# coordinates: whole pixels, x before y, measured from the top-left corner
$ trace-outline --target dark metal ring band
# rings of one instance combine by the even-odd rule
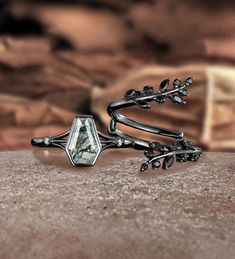
[[[171,130],[144,124],[126,117],[118,112],[118,110],[128,107],[136,105],[144,109],[150,108],[149,102],[155,101],[160,104],[165,102],[168,97],[173,103],[182,104],[186,104],[181,97],[189,94],[185,88],[193,82],[191,77],[182,82],[177,78],[173,83],[173,89],[168,91],[169,79],[162,81],[159,91],[155,93],[152,86],[145,86],[143,91],[136,89],[132,89],[127,92],[122,100],[113,103],[108,106],[107,111],[111,119],[109,129],[111,136],[102,133],[96,130],[95,124],[92,116],[80,116],[76,117],[70,131],[64,133],[56,136],[32,139],[32,145],[37,146],[52,146],[59,147],[65,150],[73,165],[82,166],[90,166],[94,165],[101,151],[110,148],[117,148],[132,147],[141,150],[145,150],[145,156],[149,159],[141,165],[141,171],[146,170],[151,163],[153,169],[159,168],[161,164],[160,160],[163,159],[162,167],[165,169],[169,168],[175,160],[178,162],[184,162],[188,160],[193,161],[197,161],[202,153],[201,149],[192,145],[192,143],[183,139],[184,135],[183,132],[176,130]],[[117,122],[133,128],[143,131],[175,139],[174,145],[163,145],[158,142],[153,142],[128,135],[117,129]],[[64,139],[68,136],[68,140]]]

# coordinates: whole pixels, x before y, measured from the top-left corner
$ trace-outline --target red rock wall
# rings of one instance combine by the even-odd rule
[[[226,150],[235,150],[235,79],[234,67],[235,61],[235,20],[234,16],[235,6],[234,1],[175,1],[171,0],[159,1],[120,1],[95,0],[78,3],[78,1],[30,1],[1,1],[0,6],[0,127],[0,149],[28,147],[32,136],[39,135],[55,134],[68,128],[72,119],[75,114],[94,114],[99,128],[106,128],[108,121],[106,106],[109,102],[121,97],[130,88],[140,88],[147,84],[152,84],[156,89],[160,81],[166,78],[195,76],[195,87],[191,88],[187,107],[175,107],[169,104],[162,106],[155,105],[152,110],[145,113],[137,109],[128,111],[130,116],[135,116],[147,123],[154,122],[162,126],[182,129],[191,140],[209,149]]]

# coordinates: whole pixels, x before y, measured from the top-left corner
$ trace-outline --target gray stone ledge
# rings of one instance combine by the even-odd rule
[[[115,258],[178,258],[182,259],[187,258],[234,258],[235,252],[235,154],[215,153],[205,153],[200,161],[195,163],[174,164],[170,170],[165,171],[161,170],[139,173],[140,162],[144,160],[142,152],[119,151],[121,152],[107,151],[103,152],[96,165],[91,168],[75,168],[71,166],[63,151],[51,149],[47,150],[36,148],[31,151],[0,152],[0,258],[18,258]]]

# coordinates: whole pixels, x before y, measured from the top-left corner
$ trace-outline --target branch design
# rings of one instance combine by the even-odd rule
[[[161,167],[166,170],[167,169],[172,166],[175,161],[180,163],[188,161],[196,162],[200,157],[202,152],[200,148],[196,147],[194,147],[192,143],[189,141],[185,140],[181,139],[183,140],[176,140],[175,144],[169,145],[163,145],[157,142],[154,142],[150,144],[150,148],[151,149],[145,150],[144,154],[149,159],[141,165],[140,171],[142,172],[148,169],[149,165],[152,165],[152,169],[157,169]],[[155,153],[158,152],[158,154]]]
[[[136,105],[143,109],[147,109],[151,108],[149,103],[153,101],[159,104],[163,104],[168,99],[175,104],[186,104],[186,101],[182,98],[188,95],[187,87],[193,83],[193,78],[190,77],[183,81],[178,78],[174,80],[172,88],[169,88],[170,81],[169,79],[163,80],[160,84],[159,89],[155,92],[153,87],[150,85],[144,86],[143,90],[133,89],[128,90],[125,94],[122,101],[111,104],[108,108],[108,112],[111,117],[111,121],[110,126],[112,134],[115,134],[122,137],[128,137],[129,142],[133,137],[124,134],[116,129],[116,125],[118,122],[134,128],[157,134],[162,135],[176,139],[174,144],[170,145],[164,145],[157,142],[150,142],[134,138],[133,145],[135,148],[145,150],[144,153],[148,160],[141,165],[140,169],[141,173],[149,168],[150,164],[154,170],[161,167],[167,169],[172,166],[175,161],[177,162],[196,161],[200,158],[202,152],[201,148],[196,147],[189,141],[183,139],[183,132],[164,129],[153,127],[135,122],[117,113],[116,110],[126,107]]]
[[[183,82],[178,78],[174,80],[173,85],[173,89],[169,89],[169,85],[170,81],[169,79],[163,80],[161,83],[158,91],[154,93],[154,89],[153,86],[149,85],[145,86],[144,87],[142,91],[138,89],[132,89],[128,90],[124,96],[125,101],[126,100],[131,100],[136,103],[139,107],[146,109],[150,108],[150,106],[148,102],[152,101],[156,101],[159,105],[165,102],[167,98],[171,100],[172,103],[179,104],[186,104],[186,101],[183,100],[183,96],[187,96],[188,94],[188,90],[187,92],[186,87],[190,86],[193,82],[193,78],[189,77],[184,81]]]
[[[192,84],[193,80],[191,76],[184,81],[182,81],[178,78],[174,80],[173,87],[169,90],[169,79],[162,81],[158,90],[154,93],[154,89],[151,85],[144,86],[143,90],[136,89],[132,89],[126,92],[125,96],[120,100],[109,105],[107,111],[111,118],[109,128],[110,135],[97,131],[93,117],[88,115],[81,115],[76,117],[72,125],[71,129],[59,135],[42,137],[32,139],[32,145],[46,147],[59,147],[65,150],[72,164],[78,166],[93,166],[100,152],[109,148],[125,148],[129,147],[145,151],[144,153],[148,160],[141,165],[140,170],[142,172],[148,169],[150,164],[154,170],[160,167],[167,169],[172,166],[174,162],[196,161],[201,157],[202,150],[183,138],[184,135],[182,131],[162,128],[161,127],[144,124],[126,117],[118,112],[118,110],[128,107],[136,105],[141,108],[146,109],[150,108],[150,102],[154,101],[159,104],[163,103],[168,99],[175,104],[185,104],[183,97],[188,95],[187,87]],[[138,136],[130,136],[117,129],[117,122],[133,128],[143,131],[175,139],[175,143],[171,145],[165,145],[158,142],[151,142],[147,140],[138,138]],[[83,124],[85,120],[89,120],[89,130]],[[88,159],[86,155],[87,153],[95,155]],[[92,127],[92,134],[90,131]],[[92,144],[94,148],[92,151]],[[74,148],[74,142],[76,145]],[[88,140],[86,145],[86,140]]]

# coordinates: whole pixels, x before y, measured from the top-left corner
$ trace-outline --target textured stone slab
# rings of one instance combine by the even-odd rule
[[[215,153],[207,153],[196,163],[176,164],[168,170],[150,171],[140,174],[139,169],[140,164],[144,159],[141,152],[124,152],[104,151],[94,167],[82,168],[72,167],[65,154],[60,150],[35,148],[34,151],[0,152],[0,259],[23,258],[153,258],[206,258],[234,258],[235,252],[235,192],[234,188],[235,154]]]

